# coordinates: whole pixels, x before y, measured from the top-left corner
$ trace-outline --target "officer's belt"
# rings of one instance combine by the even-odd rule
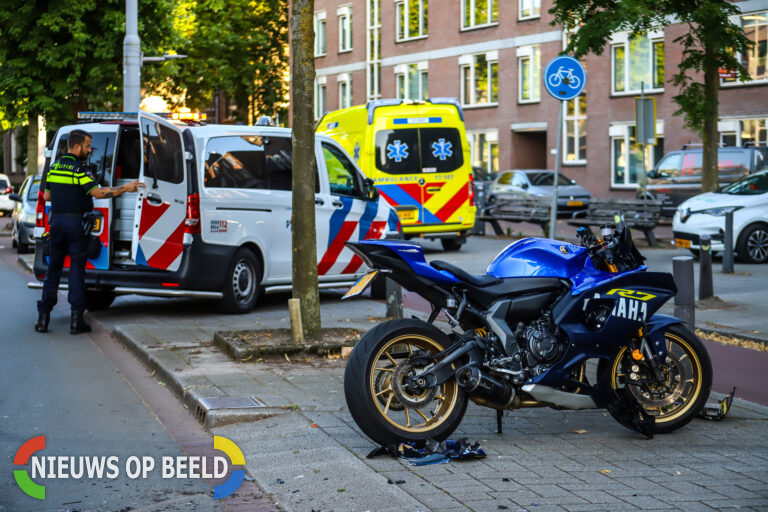
[[[51,218],[73,218],[80,219],[83,217],[83,213],[71,213],[73,212],[62,213],[52,212],[51,214]]]

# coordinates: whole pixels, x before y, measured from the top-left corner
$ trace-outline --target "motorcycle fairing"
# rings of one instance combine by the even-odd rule
[[[568,279],[582,271],[585,259],[588,259],[588,252],[584,247],[552,239],[524,238],[510,244],[497,255],[487,267],[486,273],[496,278],[543,277],[556,277]]]
[[[369,246],[377,246],[386,248],[392,251],[398,256],[418,275],[442,284],[452,284],[459,283],[460,280],[448,272],[435,269],[426,262],[422,248],[418,245],[384,240],[363,240],[350,245]]]
[[[645,325],[652,325],[651,332],[655,334],[656,340],[652,337],[654,353],[658,360],[663,360],[666,355],[666,347],[664,343],[657,343],[659,335],[663,336],[664,327],[679,320],[663,315],[655,315],[665,302],[676,293],[673,277],[669,273],[647,272],[626,272],[593,287],[577,296],[570,295],[557,303],[553,310],[553,318],[556,325],[562,330],[569,341],[565,352],[560,360],[539,376],[530,378],[525,382],[554,386],[561,386],[570,380],[571,372],[579,367],[585,360],[594,358],[612,360],[627,341],[635,338],[639,329]],[[623,300],[632,300],[618,294],[622,292],[630,296],[634,294],[644,297],[645,309],[645,318],[627,315],[623,317],[616,315],[614,309],[600,328],[591,328],[584,324],[584,314],[593,299],[605,299],[614,300],[617,305]],[[640,311],[639,304],[635,311]]]

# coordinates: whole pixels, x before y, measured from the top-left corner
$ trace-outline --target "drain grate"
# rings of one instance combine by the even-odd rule
[[[267,407],[267,404],[257,397],[253,396],[224,396],[222,397],[208,397],[200,398],[196,407],[195,416],[201,424],[205,423],[208,411],[219,409],[236,409],[259,408]]]

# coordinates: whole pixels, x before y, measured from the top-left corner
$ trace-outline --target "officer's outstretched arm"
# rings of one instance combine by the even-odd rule
[[[103,188],[97,187],[90,191],[90,195],[96,199],[117,197],[127,192],[136,192],[140,188],[144,188],[145,184],[137,180],[133,181],[133,182],[116,187],[107,187]]]

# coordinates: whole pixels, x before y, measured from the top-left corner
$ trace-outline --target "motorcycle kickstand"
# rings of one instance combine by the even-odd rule
[[[502,409],[498,409],[496,410],[497,430],[497,434],[502,434],[502,423],[503,411]]]

